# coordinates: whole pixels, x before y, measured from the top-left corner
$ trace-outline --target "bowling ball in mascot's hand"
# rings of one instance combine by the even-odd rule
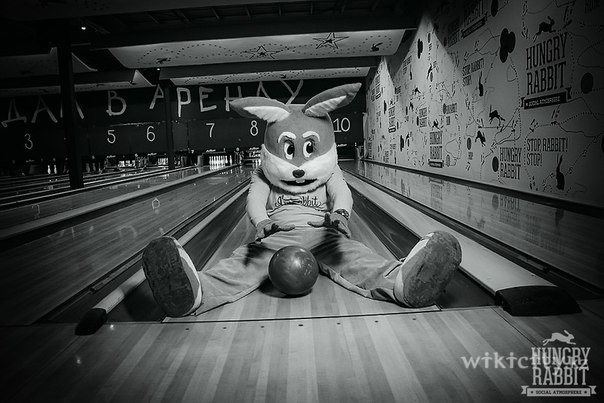
[[[295,297],[304,295],[309,293],[317,280],[319,271],[317,261],[311,252],[304,248],[299,246],[287,246],[278,250],[273,256],[270,261],[268,271],[270,279],[275,288],[287,295]]]

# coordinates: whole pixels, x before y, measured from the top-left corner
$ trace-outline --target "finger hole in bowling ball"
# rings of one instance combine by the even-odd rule
[[[298,297],[306,295],[310,293],[317,279],[319,271],[317,261],[310,251],[299,246],[287,246],[280,249],[274,254],[269,263],[269,278],[274,288],[289,297]]]

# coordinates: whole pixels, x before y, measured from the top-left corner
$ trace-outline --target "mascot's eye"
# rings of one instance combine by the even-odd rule
[[[304,156],[307,158],[311,156],[314,151],[314,145],[312,141],[307,141],[304,143],[303,150]]]
[[[285,141],[284,146],[284,154],[286,158],[286,159],[291,160],[293,157],[295,149],[294,144],[290,141]]]

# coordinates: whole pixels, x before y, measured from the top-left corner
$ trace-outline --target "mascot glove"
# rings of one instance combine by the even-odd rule
[[[348,225],[348,220],[343,215],[336,213],[331,213],[326,213],[323,221],[308,222],[308,224],[314,227],[324,227],[331,228],[335,229],[343,234],[350,239],[351,234]]]
[[[279,231],[289,231],[293,230],[295,226],[291,224],[287,225],[280,225],[276,223],[270,219],[265,219],[257,224],[256,229],[256,242],[271,235]]]

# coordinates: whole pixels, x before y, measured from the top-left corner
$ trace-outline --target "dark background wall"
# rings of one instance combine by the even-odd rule
[[[314,80],[290,82],[261,82],[204,86],[161,86],[139,89],[101,91],[77,93],[77,129],[80,149],[83,157],[156,152],[166,152],[168,134],[173,136],[175,151],[246,148],[261,145],[265,126],[263,121],[243,118],[228,109],[228,101],[239,97],[262,96],[280,100],[285,103],[304,103],[313,96],[335,86],[360,80],[340,79],[336,80]],[[0,135],[3,140],[0,157],[3,167],[14,160],[64,158],[66,154],[59,94],[43,95],[0,99]],[[365,110],[365,94],[362,90],[352,103],[332,114],[337,143],[363,143],[363,131],[362,117]],[[165,91],[169,91],[171,122],[166,124]]]

